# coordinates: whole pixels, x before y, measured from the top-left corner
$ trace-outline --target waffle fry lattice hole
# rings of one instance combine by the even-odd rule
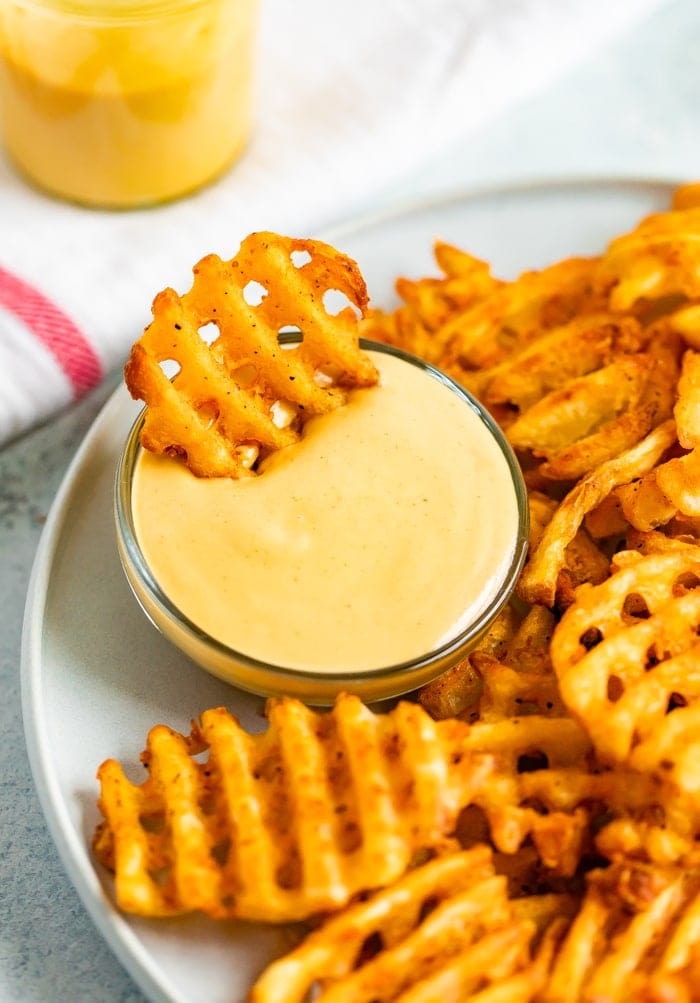
[[[343,404],[348,388],[372,386],[379,377],[369,357],[359,347],[357,314],[365,311],[368,299],[365,284],[355,262],[323,243],[261,232],[247,236],[232,261],[209,254],[194,269],[194,284],[183,297],[168,288],[153,301],[153,321],[133,347],[125,368],[125,379],[132,396],[146,403],[141,443],[150,451],[182,456],[192,471],[199,476],[243,476],[258,458],[297,440],[304,420]],[[285,349],[279,341],[289,329],[300,332],[300,341]],[[347,305],[333,315],[327,297],[335,291]],[[173,361],[179,369],[171,381],[161,366]],[[208,345],[202,330],[215,324],[215,336]]]

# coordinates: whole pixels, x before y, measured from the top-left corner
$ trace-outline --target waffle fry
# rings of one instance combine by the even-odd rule
[[[700,206],[700,184],[696,182],[693,182],[679,186],[674,192],[672,198],[672,210],[683,210],[691,208],[696,208]]]
[[[547,716],[561,716],[563,709],[549,655],[549,645],[555,621],[550,611],[542,607],[532,608],[511,635],[494,647],[489,638],[481,642],[476,651],[423,688],[420,693],[420,702],[435,720],[454,717],[473,722],[479,720],[490,722],[532,714]]]
[[[678,431],[678,439],[681,446],[686,449],[693,449],[700,446],[700,355],[693,351],[688,351],[684,354],[682,368],[677,388],[678,398],[674,408],[674,414]]]
[[[626,484],[648,472],[675,441],[675,423],[671,420],[658,426],[639,443],[613,459],[607,461],[579,481],[559,506],[547,527],[535,552],[529,559],[518,584],[519,595],[526,601],[551,606],[555,600],[558,575],[564,566],[566,549],[576,535],[587,514],[595,509],[619,484]]]
[[[667,297],[682,296],[691,299],[700,297],[700,270],[698,266],[697,244],[700,233],[700,209],[694,206],[680,211],[655,214],[646,218],[631,232],[613,240],[598,265],[595,276],[595,287],[600,293],[608,296],[611,309],[616,312],[625,312],[639,306],[640,301]]]
[[[505,284],[467,310],[451,319],[439,336],[446,347],[445,365],[448,371],[466,373],[494,366],[508,358],[513,350],[534,340],[543,332],[567,321],[582,309],[594,305],[590,302],[590,289],[596,261],[582,258],[565,260],[539,272],[526,272],[514,282]]]
[[[553,391],[543,397],[508,428],[508,439],[517,450],[531,450],[534,456],[547,458],[541,472],[548,478],[565,480],[579,478],[602,463],[634,445],[654,427],[660,408],[648,400],[648,387],[658,365],[657,359],[648,353],[629,356],[623,356],[606,366],[577,379],[567,381],[562,389]],[[670,400],[661,412],[662,420],[670,416]]]
[[[450,320],[474,306],[504,284],[492,276],[488,264],[445,242],[435,241],[434,252],[436,262],[445,275],[440,279],[427,278],[414,281],[401,277],[396,282],[396,289],[405,304],[391,314],[378,310],[371,310],[361,323],[361,332],[365,337],[395,345],[436,364],[441,364],[446,342],[445,329]]]
[[[303,1003],[314,984],[320,986],[317,1003],[370,1003],[378,999],[400,1003],[430,1003],[435,1000],[480,1000],[490,986],[497,995],[487,997],[511,1001],[531,1001],[544,983],[553,948],[550,938],[535,958],[531,949],[540,927],[549,925],[555,916],[571,910],[571,902],[564,896],[543,896],[536,906],[516,908],[508,899],[505,878],[495,874],[491,853],[482,845],[472,850],[441,857],[410,872],[394,885],[353,906],[312,933],[298,948],[266,969],[251,991],[250,1003]],[[376,946],[376,953],[368,955],[367,944]]]
[[[641,531],[630,529],[626,536],[626,549],[634,550],[641,554],[646,555],[654,553],[666,553],[670,551],[683,550],[687,551],[697,550],[698,544],[697,538],[690,536],[672,536],[658,530],[646,531]]]
[[[125,911],[154,916],[199,910],[214,916],[234,916],[275,921],[298,919],[342,906],[357,892],[387,884],[404,872],[415,852],[438,845],[455,829],[460,811],[473,804],[481,807],[491,825],[494,844],[503,852],[514,853],[529,836],[544,852],[551,868],[572,873],[578,865],[587,815],[545,816],[523,802],[519,789],[523,770],[576,769],[591,748],[587,736],[573,720],[537,716],[470,726],[457,720],[433,722],[418,706],[404,702],[388,715],[374,715],[354,697],[340,697],[332,713],[319,715],[292,699],[271,702],[267,732],[248,736],[224,709],[206,711],[188,739],[161,725],[151,730],[143,758],[151,773],[141,786],[131,785],[117,761],[108,760],[100,767],[100,807],[105,819],[93,842],[98,860],[115,870],[117,901]],[[192,759],[208,748],[206,764]]]
[[[578,316],[563,325],[545,332],[493,367],[481,370],[465,380],[487,405],[508,403],[517,407],[521,413],[539,401],[547,394],[559,389],[570,380],[582,377],[608,364],[620,353],[637,352],[643,348],[644,340],[639,323],[634,319],[620,319],[604,313]]]
[[[434,253],[437,264],[445,274],[443,279],[423,279],[416,281],[401,277],[396,280],[396,292],[428,331],[434,331],[440,328],[457,313],[469,308],[500,287],[502,283],[493,277],[488,264],[443,241],[437,241],[434,246]]]
[[[591,816],[587,806],[591,792],[581,780],[587,773],[588,743],[584,735],[570,718],[551,718],[534,715],[475,725],[471,730],[469,748],[474,752],[490,753],[495,759],[493,770],[486,781],[473,791],[472,803],[484,813],[492,845],[503,854],[516,854],[528,841],[534,846],[540,860],[553,874],[570,877],[575,874],[589,845]],[[559,810],[555,803],[556,799],[566,800],[567,810]],[[561,787],[568,790],[567,799],[562,799]],[[550,786],[552,778],[556,778],[555,786]]]
[[[423,688],[420,693],[421,704],[435,720],[457,718],[468,721],[475,720],[479,718],[479,705],[484,689],[483,677],[472,661],[473,655],[460,661]]]
[[[557,572],[555,591],[555,601],[558,609],[563,610],[571,604],[576,587],[585,582],[599,583],[609,576],[609,557],[602,551],[591,537],[586,528],[582,526],[567,545],[563,555],[563,564]],[[528,496],[530,519],[529,553],[534,554],[542,539],[545,529],[558,507],[557,501],[537,491],[531,490]],[[627,528],[627,523],[623,523],[623,529]]]
[[[700,441],[700,354],[688,350],[683,357],[682,369],[677,388],[678,399],[674,408],[679,454],[684,449],[691,450],[685,454],[673,456],[656,466],[637,481],[619,488],[617,494],[621,511],[631,526],[638,530],[645,532],[666,524],[679,515],[692,518],[700,517],[700,451],[697,446]]]
[[[276,921],[296,919],[343,905],[358,891],[388,883],[403,873],[416,849],[437,844],[453,826],[460,808],[471,800],[471,789],[491,765],[485,758],[481,764],[463,747],[468,728],[459,722],[434,723],[417,706],[401,703],[391,715],[374,715],[354,697],[340,698],[332,714],[318,715],[292,699],[271,702],[267,732],[248,736],[224,709],[206,711],[189,740],[162,725],[151,730],[144,759],[151,769],[149,779],[138,788],[128,782],[119,764],[109,760],[100,768],[101,807],[107,821],[94,843],[98,858],[115,866],[117,898],[122,909],[148,915],[165,915],[198,909],[214,916],[236,916]],[[205,747],[210,751],[206,765],[197,764],[191,755]],[[156,819],[161,831],[145,830],[141,818]]]
[[[608,1003],[636,1003],[696,1001],[700,998],[700,984],[697,980],[700,933],[700,877],[697,872],[646,866],[627,862],[590,875],[588,890],[581,907],[558,951],[546,987],[541,996],[543,1003],[587,1003],[603,999]]]
[[[150,451],[182,456],[197,476],[239,476],[250,472],[250,459],[296,441],[301,420],[343,404],[347,388],[371,386],[378,378],[375,367],[358,346],[358,322],[352,306],[364,313],[367,303],[366,287],[355,263],[329,246],[316,241],[291,239],[261,232],[245,238],[236,257],[226,262],[211,254],[194,267],[194,285],[183,297],[168,288],[155,297],[152,322],[133,347],[124,373],[131,395],[147,404],[141,442]],[[279,333],[290,326],[302,332],[301,344],[287,351],[280,349]],[[336,289],[350,304],[333,317],[324,304],[324,296]],[[173,359],[180,369],[172,381],[164,374],[160,364]],[[217,326],[216,338],[208,345],[199,331],[209,323]],[[294,254],[307,254],[309,261],[296,266]],[[263,296],[257,305],[252,305],[253,293]]]
[[[581,586],[572,607],[564,615],[553,636],[551,653],[564,702],[586,727],[599,754],[604,760],[629,763],[634,769],[663,769],[672,776],[675,765],[665,736],[680,723],[670,712],[673,708],[683,722],[687,705],[700,694],[700,677],[695,667],[700,653],[696,628],[700,623],[700,548],[690,551],[682,549],[642,556],[635,551],[616,555],[617,572],[599,586]]]

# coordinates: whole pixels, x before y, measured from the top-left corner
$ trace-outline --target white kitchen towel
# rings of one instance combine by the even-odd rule
[[[244,234],[260,228],[307,237],[447,148],[457,136],[478,129],[514,103],[544,88],[663,2],[657,0],[355,0],[347,5],[318,0],[261,0],[261,25],[258,45],[256,131],[244,158],[218,183],[184,200],[154,209],[121,213],[94,211],[59,202],[28,188],[0,158],[0,444],[83,395],[111,369],[121,364],[149,318],[151,298],[166,284],[185,292],[191,283],[191,265],[209,251],[231,258]]]

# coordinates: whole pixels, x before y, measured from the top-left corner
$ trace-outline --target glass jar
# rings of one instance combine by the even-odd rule
[[[109,207],[127,207],[157,203],[180,196],[216,178],[241,152],[250,134],[256,0],[2,0],[0,7],[0,124],[6,150],[21,171],[34,183],[52,193],[81,203]]]

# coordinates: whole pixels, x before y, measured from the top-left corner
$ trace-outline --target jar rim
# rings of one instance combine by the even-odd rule
[[[158,18],[167,15],[179,15],[200,8],[205,4],[214,5],[222,0],[11,0],[15,8],[28,10],[57,17],[67,16],[91,22],[118,24],[130,21],[144,21]]]

